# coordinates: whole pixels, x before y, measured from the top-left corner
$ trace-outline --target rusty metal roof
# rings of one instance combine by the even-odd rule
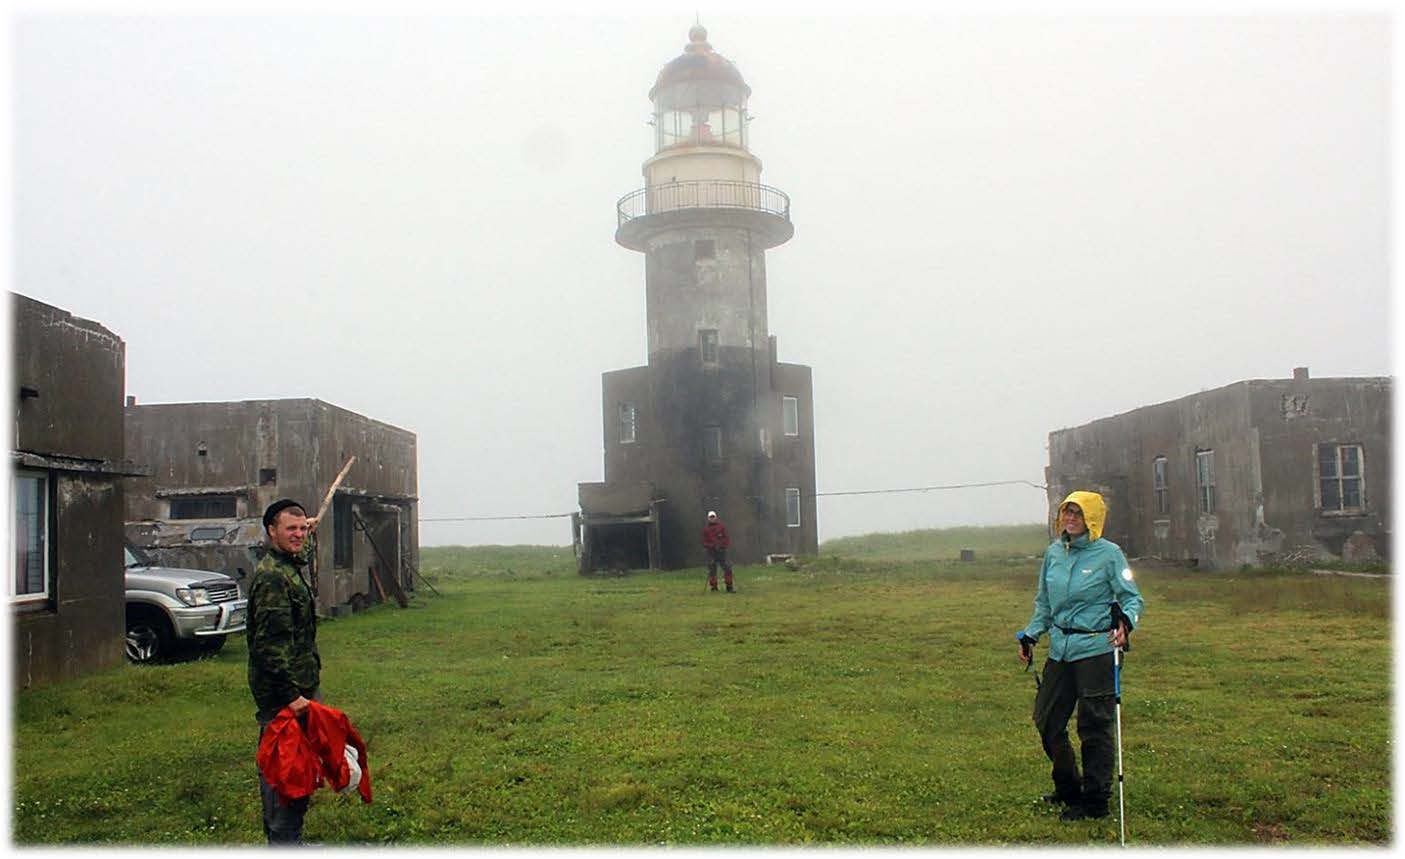
[[[672,60],[663,67],[649,93],[650,100],[661,87],[684,81],[720,81],[732,83],[742,88],[745,95],[749,96],[751,92],[734,63],[715,52],[707,39],[707,30],[699,24],[689,29],[689,42],[681,55]]]

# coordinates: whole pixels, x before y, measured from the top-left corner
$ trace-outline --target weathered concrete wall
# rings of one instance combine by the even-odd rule
[[[1356,531],[1375,556],[1391,558],[1392,381],[1388,378],[1309,378],[1250,382],[1252,419],[1259,441],[1264,479],[1263,516],[1267,532],[1281,534],[1282,552],[1302,551],[1306,547],[1341,558],[1347,541]],[[1322,510],[1317,496],[1316,445],[1323,444],[1361,444],[1365,476],[1364,509],[1347,513]]]
[[[70,472],[55,472],[54,555],[53,596],[45,603],[16,606],[13,629],[15,684],[22,688],[76,677],[96,669],[117,665],[123,660],[125,626],[122,521],[122,486],[119,478]]]
[[[76,317],[64,310],[12,293],[12,323],[14,334],[12,357],[13,385],[37,393],[37,397],[22,393],[12,430],[12,449],[99,461],[123,459],[122,414],[125,380],[125,346],[122,340],[99,323]]]
[[[756,245],[748,231],[739,229],[694,227],[664,231],[649,238],[646,255],[646,312],[648,331],[647,353],[653,363],[655,354],[697,350],[700,329],[716,329],[722,349],[766,350],[767,335],[767,304],[764,251]],[[715,255],[711,258],[697,257],[698,241],[712,241]]]
[[[727,525],[733,541],[732,557],[743,564],[760,561],[768,553],[815,554],[818,548],[816,519],[813,414],[809,367],[771,363],[768,352],[722,348],[719,367],[703,368],[696,349],[655,355],[651,365],[603,374],[602,408],[606,482],[652,482],[665,502],[659,505],[662,565],[669,569],[705,564],[700,537],[707,510],[716,510]],[[798,397],[801,435],[783,436],[781,396]],[[620,442],[618,408],[622,401],[636,406],[636,441]],[[787,527],[784,488],[801,488],[801,528]],[[722,428],[722,457],[717,460],[707,452],[706,427]]]
[[[1294,546],[1309,542],[1337,555],[1344,539],[1356,530],[1389,534],[1389,380],[1324,379],[1297,383],[1286,380],[1240,382],[1049,434],[1050,464],[1046,474],[1051,519],[1056,504],[1073,488],[1104,492],[1111,511],[1105,535],[1132,554],[1196,562],[1199,567],[1214,569],[1269,562]],[[1383,492],[1361,517],[1322,517],[1314,504],[1314,440],[1340,440],[1359,436],[1367,446],[1367,482]],[[1215,510],[1201,512],[1195,454],[1214,450]],[[1294,385],[1313,386],[1317,415],[1284,418],[1284,396],[1293,396]],[[1158,456],[1166,457],[1167,513],[1155,510],[1153,463]]]
[[[780,523],[780,545],[765,550],[769,553],[782,553],[814,555],[818,553],[818,535],[816,485],[816,446],[814,428],[812,376],[811,367],[777,362],[773,366],[775,395],[769,399],[774,413],[768,422],[774,429],[771,434],[774,443],[772,489],[767,498],[773,506],[768,518]],[[785,436],[780,402],[784,396],[797,397],[799,435]],[[801,524],[797,529],[786,525],[785,487],[800,488]]]
[[[210,557],[205,567],[236,575],[247,568],[262,539],[262,510],[277,498],[290,497],[306,505],[311,516],[349,455],[358,457],[338,491],[371,529],[386,557],[383,562],[362,531],[353,531],[349,563],[335,566],[335,542],[340,528],[354,529],[351,518],[330,509],[318,532],[319,603],[324,609],[358,599],[376,600],[368,569],[373,564],[399,566],[403,587],[414,587],[408,565],[418,566],[417,453],[415,434],[314,399],[128,406],[126,428],[131,455],[152,464],[153,476],[130,489],[127,514],[129,535],[140,545],[155,549],[165,564],[179,565]],[[210,520],[170,520],[170,499],[194,490],[237,496],[239,518],[221,521],[237,531],[221,544],[196,545],[181,537]]]
[[[13,392],[19,390],[12,448],[17,452],[73,460],[55,467],[34,470],[46,473],[53,488],[49,498],[50,594],[48,600],[13,604],[12,648],[15,686],[24,687],[65,679],[118,663],[123,659],[124,619],[122,529],[123,477],[111,471],[112,464],[124,459],[121,425],[125,369],[125,348],[122,340],[101,325],[22,296],[12,295]]]

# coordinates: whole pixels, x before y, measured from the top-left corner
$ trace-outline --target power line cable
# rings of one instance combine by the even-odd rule
[[[1013,480],[1011,481],[1000,481],[962,484],[938,485],[921,487],[886,489],[842,491],[828,492],[817,492],[815,497],[828,496],[884,494],[916,492],[1010,485],[1026,485],[1039,490],[1046,490],[1047,486],[1023,480]]]
[[[902,488],[821,492],[814,493],[816,497],[908,493],[1012,485],[1025,485],[1042,491],[1046,490],[1047,486],[1024,480],[1001,481]],[[491,516],[435,517],[421,517],[418,522],[466,522],[489,521],[526,520],[564,518],[575,515],[574,511],[565,513],[526,515]]]
[[[450,517],[438,517],[428,518],[422,517],[417,521],[424,522],[455,522],[519,520],[542,519],[563,518],[573,516],[573,512],[564,513],[531,515]]]

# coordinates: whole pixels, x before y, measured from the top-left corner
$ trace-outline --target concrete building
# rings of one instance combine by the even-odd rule
[[[134,458],[151,466],[151,478],[132,481],[127,490],[126,535],[165,565],[215,570],[232,576],[244,584],[253,571],[263,546],[262,512],[270,502],[286,496],[304,503],[312,516],[346,460],[353,455],[358,458],[334,497],[329,516],[319,527],[315,578],[319,611],[333,615],[383,599],[370,567],[388,574],[409,591],[418,565],[417,442],[415,434],[315,399],[272,400],[139,405],[129,399],[125,418],[126,446]]]
[[[68,678],[123,661],[124,639],[123,479],[139,471],[124,456],[122,413],[125,378],[125,344],[104,326],[27,297],[12,294],[14,415],[12,426],[12,456],[9,599],[13,624],[12,648],[15,686],[25,687]]]
[[[1361,561],[1390,557],[1391,517],[1391,381],[1390,377],[1310,379],[1307,368],[1296,368],[1291,379],[1247,380],[1050,434],[1047,478],[1050,512],[1070,490],[1099,490],[1109,499],[1110,515],[1106,535],[1129,554],[1193,562],[1206,569],[1266,564],[1289,557]]]
[[[754,562],[771,553],[817,553],[814,432],[810,367],[779,361],[776,338],[768,333],[765,252],[793,236],[788,195],[760,183],[761,161],[748,149],[749,89],[734,64],[711,49],[705,28],[694,26],[683,54],[664,65],[652,89],[655,153],[643,163],[644,187],[618,200],[616,242],[644,255],[648,365],[603,373],[604,486],[583,483],[577,542],[586,547],[580,566],[588,572],[604,558],[652,558],[651,565],[674,569],[706,562],[699,541],[707,510],[716,510],[731,531],[735,561]],[[650,503],[629,511],[612,509],[634,490],[615,492],[608,488],[650,486]],[[657,532],[657,555],[648,554],[647,534]],[[611,499],[604,510],[591,507],[591,500]],[[643,518],[634,523],[613,522],[621,516]]]

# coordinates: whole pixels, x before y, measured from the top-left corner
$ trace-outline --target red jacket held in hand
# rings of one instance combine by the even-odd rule
[[[351,778],[344,748],[348,743],[356,749],[361,776],[357,790],[366,804],[372,801],[370,774],[365,744],[344,713],[311,700],[306,711],[305,727],[287,706],[280,711],[264,730],[258,749],[256,759],[260,773],[282,800],[289,801],[309,796],[325,782],[335,790],[345,789]]]
[[[730,539],[727,530],[721,521],[706,525],[702,533],[702,544],[705,549],[727,549],[730,545]]]

